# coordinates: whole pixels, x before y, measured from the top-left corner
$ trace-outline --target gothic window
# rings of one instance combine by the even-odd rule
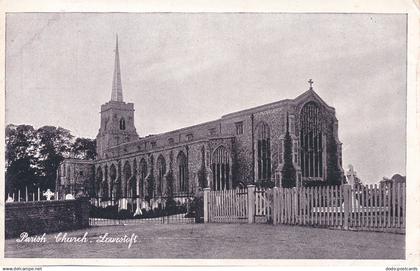
[[[192,141],[193,139],[193,134],[187,134],[186,137],[187,137],[187,141]]]
[[[120,120],[119,126],[120,124],[120,130],[125,130],[126,129],[126,125],[125,120],[126,119],[122,118]]]
[[[145,195],[145,187],[147,172],[147,165],[145,159],[141,159],[139,168],[140,178],[140,196],[144,197]]]
[[[124,177],[124,182],[123,186],[125,191],[123,191],[124,196],[132,197],[133,195],[132,187],[130,186],[131,182],[130,184],[132,173],[132,172],[130,164],[127,160],[124,165],[123,171]]]
[[[98,197],[102,197],[104,193],[103,189],[102,188],[102,183],[103,175],[102,168],[98,166],[96,175],[95,190],[96,194]]]
[[[321,111],[318,105],[314,102],[307,102],[302,109],[300,117],[300,126],[301,128],[300,133],[301,155],[300,161],[302,172],[302,177],[305,178],[323,178],[323,147],[322,136],[323,132]]]
[[[236,135],[242,135],[243,133],[243,123],[242,121],[240,122],[236,122],[235,125],[236,131]]]
[[[151,147],[154,148],[156,147],[156,142],[154,141],[152,142],[151,143]]]
[[[224,146],[219,146],[213,153],[212,161],[213,181],[213,190],[223,190],[231,188],[230,181],[230,169],[229,154]]]
[[[175,144],[174,143],[174,139],[173,138],[169,138],[168,140],[168,144],[171,145]]]
[[[102,183],[102,198],[104,199],[108,199],[109,195],[108,180],[108,167],[109,166],[105,165],[104,170],[104,181]]]
[[[67,166],[67,178],[70,178],[70,166]]]
[[[260,122],[257,126],[257,166],[258,180],[271,180],[271,164],[270,133],[270,129],[268,125],[264,122]]]
[[[298,163],[298,146],[297,142],[294,142],[293,152],[294,158],[294,163]]]
[[[187,192],[188,190],[188,177],[187,160],[186,155],[181,151],[178,155],[177,157],[178,173],[179,191],[183,192]]]
[[[121,186],[117,179],[117,170],[115,165],[113,164],[111,164],[110,169],[110,176],[111,196],[113,200],[118,200],[121,195]]]
[[[164,191],[164,178],[166,171],[166,165],[164,157],[161,155],[160,155],[157,160],[157,194],[158,196],[162,196]]]

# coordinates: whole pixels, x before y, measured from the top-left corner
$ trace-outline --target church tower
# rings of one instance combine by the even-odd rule
[[[114,71],[112,87],[111,100],[101,106],[101,120],[99,132],[96,138],[97,152],[97,158],[100,159],[106,158],[104,154],[105,151],[110,148],[121,144],[138,140],[138,135],[134,123],[134,103],[126,103],[123,101],[123,97],[121,77],[118,42],[118,35],[116,41],[115,56]]]

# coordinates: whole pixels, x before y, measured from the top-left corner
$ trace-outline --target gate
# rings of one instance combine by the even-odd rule
[[[257,223],[271,223],[272,221],[272,211],[273,193],[273,189],[256,188],[255,192],[255,208],[254,221]]]
[[[234,190],[212,191],[209,192],[208,205],[208,216],[209,222],[230,223],[248,223],[248,189],[236,189]]]

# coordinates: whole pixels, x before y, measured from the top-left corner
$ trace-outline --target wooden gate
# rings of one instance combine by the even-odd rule
[[[272,210],[271,206],[273,201],[273,193],[272,189],[270,189],[256,188],[255,192],[255,214],[254,214],[256,223],[263,223],[272,222]]]
[[[234,190],[210,191],[209,196],[208,202],[209,222],[232,223],[248,223],[248,193],[247,189],[236,189]]]

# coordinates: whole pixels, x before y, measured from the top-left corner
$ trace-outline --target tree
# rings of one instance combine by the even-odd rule
[[[36,131],[31,125],[21,125],[17,126],[12,124],[8,124],[5,131],[6,143],[6,150],[5,155],[6,163],[5,186],[6,193],[12,193],[18,190],[24,190],[26,186],[30,191],[36,185],[37,181],[36,171],[35,170],[37,161],[35,156],[36,154]]]
[[[70,133],[70,131],[60,127],[48,126],[43,126],[37,130],[37,137],[39,154],[38,161],[39,173],[41,177],[42,175],[40,186],[43,189],[51,188],[55,186],[56,172],[59,165],[64,159],[70,157],[71,147],[71,141],[73,137]]]
[[[355,187],[363,187],[363,183],[362,183],[361,179],[356,176],[354,178],[355,183]]]
[[[327,162],[327,184],[330,185],[341,185],[343,179],[344,180],[345,179],[344,175],[340,170],[338,163],[337,149],[337,143],[334,137],[334,123],[330,121],[329,126],[329,130],[331,131],[327,136],[327,147],[326,145],[328,159]]]
[[[38,186],[42,189],[53,188],[55,187],[56,172],[61,161],[65,158],[71,157],[81,159],[94,159],[96,152],[95,140],[84,138],[78,138],[73,142],[73,137],[69,131],[60,127],[46,126],[36,129],[29,125],[18,125],[8,124],[5,129],[6,143],[6,149],[5,153],[6,163],[6,181],[5,183],[6,193],[12,193],[17,191],[18,189],[23,190],[27,187],[29,192],[34,191]]]
[[[23,158],[28,158],[26,157],[34,158],[36,151],[34,144],[36,140],[36,131],[32,126],[28,125],[21,125],[17,126],[12,124],[8,124],[6,128],[5,134],[6,140],[6,169],[12,163],[17,160]]]
[[[18,159],[11,163],[6,172],[5,178],[6,180],[6,193],[13,193],[18,190],[24,191],[27,186],[29,191],[34,191],[39,179],[36,174],[35,170],[32,165],[31,159],[28,157]]]
[[[96,141],[95,139],[83,138],[77,138],[74,142],[71,147],[71,157],[78,159],[81,159],[94,160],[96,156]]]

